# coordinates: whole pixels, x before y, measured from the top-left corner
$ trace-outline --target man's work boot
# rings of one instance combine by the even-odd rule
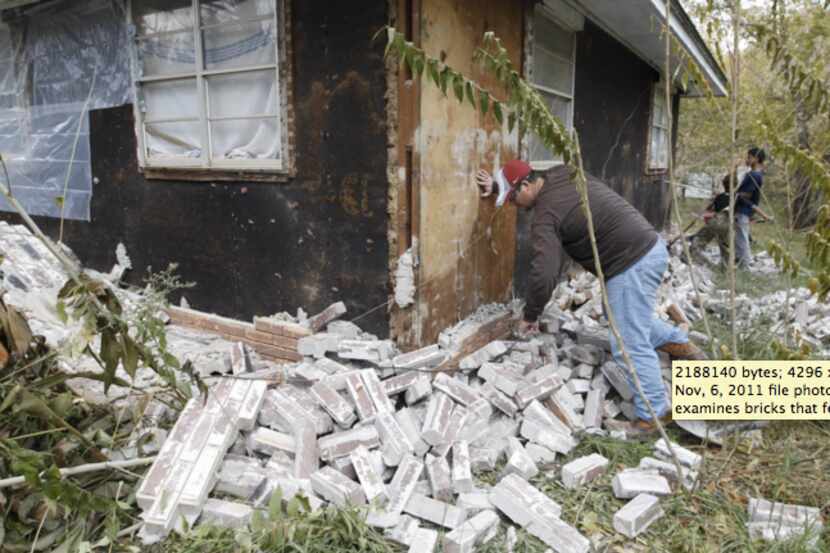
[[[644,420],[640,419],[635,422],[619,421],[606,421],[606,426],[613,430],[623,430],[628,438],[639,440],[645,440],[657,436],[659,432],[657,424],[652,420]],[[671,410],[658,419],[664,427],[672,423]]]
[[[708,357],[703,350],[702,350],[690,341],[689,342],[683,343],[668,342],[656,348],[659,351],[669,354],[671,358],[679,360],[706,360]]]

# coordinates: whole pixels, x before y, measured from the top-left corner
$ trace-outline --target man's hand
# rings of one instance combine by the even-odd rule
[[[479,170],[476,175],[476,182],[481,191],[481,196],[486,197],[493,193],[493,178],[487,171],[483,170]]]
[[[528,338],[531,336],[539,333],[539,325],[538,321],[530,322],[523,320],[521,320],[516,331],[517,335],[521,338]]]
[[[704,223],[704,224],[708,224],[713,217],[715,216],[715,212],[711,211],[705,211],[702,216]]]

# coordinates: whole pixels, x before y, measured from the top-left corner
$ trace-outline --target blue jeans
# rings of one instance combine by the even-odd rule
[[[750,235],[750,219],[748,215],[742,214],[736,214],[735,219],[735,252],[736,264],[738,267],[747,268],[752,259],[749,239]]]
[[[653,248],[643,257],[623,272],[608,280],[607,288],[611,310],[628,354],[632,361],[645,394],[659,418],[663,416],[670,408],[662,377],[659,359],[655,348],[669,342],[686,343],[689,339],[682,330],[659,319],[655,313],[656,295],[668,262],[668,253],[664,241],[660,238]],[[612,352],[615,360],[625,371],[634,394],[634,402],[637,416],[644,420],[651,420],[650,415],[633,382],[613,334],[610,337]]]

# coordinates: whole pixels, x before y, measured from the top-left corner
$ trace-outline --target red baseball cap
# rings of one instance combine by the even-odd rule
[[[532,170],[531,166],[527,163],[519,159],[514,159],[507,162],[502,169],[505,177],[509,184],[513,186],[520,182],[530,174]]]
[[[514,159],[507,162],[496,174],[496,181],[499,188],[499,192],[496,201],[496,206],[500,207],[507,201],[511,200],[515,194],[516,190],[516,185],[529,176],[532,170],[529,164],[519,159]]]

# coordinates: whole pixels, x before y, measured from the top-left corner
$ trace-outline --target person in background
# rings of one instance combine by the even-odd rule
[[[771,219],[758,208],[761,198],[761,190],[763,183],[764,164],[766,159],[766,154],[762,148],[753,147],[748,150],[745,162],[749,170],[744,176],[736,193],[735,206],[735,252],[736,264],[739,268],[747,269],[752,261],[750,241],[750,219],[757,213],[767,220]]]

